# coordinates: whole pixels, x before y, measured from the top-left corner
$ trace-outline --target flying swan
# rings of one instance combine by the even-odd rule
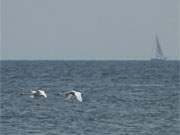
[[[32,90],[31,93],[21,93],[21,95],[30,95],[31,98],[38,97],[42,97],[47,98],[47,95],[44,90]]]
[[[74,90],[67,92],[65,94],[66,99],[68,100],[72,98],[73,97],[74,97],[80,102],[84,101],[82,99],[82,93]]]

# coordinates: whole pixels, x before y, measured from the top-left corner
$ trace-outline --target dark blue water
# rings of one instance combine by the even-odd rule
[[[180,90],[179,92],[180,79],[179,66],[180,62],[176,61],[170,61],[159,63],[154,63],[146,61],[1,61],[1,88],[0,92],[1,96],[1,107],[0,130],[0,135],[179,135],[180,133],[179,127],[180,121],[179,113],[180,111],[179,100]],[[57,93],[67,91],[73,89],[75,89],[82,92],[84,101],[81,103],[77,101],[67,101],[61,96],[57,96]],[[33,89],[37,89],[40,88],[46,90],[49,98],[43,98],[33,99],[28,96],[23,96],[19,94],[22,92],[27,92]]]

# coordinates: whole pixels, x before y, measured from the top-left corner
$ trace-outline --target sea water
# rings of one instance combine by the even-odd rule
[[[0,91],[0,103],[1,107],[0,120],[0,135],[179,135],[180,133],[179,127],[180,121],[179,113],[180,113],[179,105],[180,85],[179,61],[167,61],[158,63],[149,61],[1,61],[1,70],[0,74],[1,78],[0,82],[1,86]],[[82,103],[75,100],[65,100],[62,95],[56,95],[59,93],[63,93],[73,89],[82,92],[83,99]],[[29,92],[38,89],[42,89],[46,91],[48,98],[31,98],[27,95],[19,95],[23,92]]]

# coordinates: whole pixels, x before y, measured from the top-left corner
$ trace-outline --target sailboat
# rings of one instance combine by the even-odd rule
[[[158,36],[156,36],[155,41],[156,39],[156,44],[155,53],[155,57],[150,60],[152,61],[166,61],[167,59],[164,55],[162,50]]]

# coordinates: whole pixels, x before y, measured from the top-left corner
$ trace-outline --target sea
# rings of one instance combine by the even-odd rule
[[[179,135],[180,133],[180,61],[166,61],[162,62],[144,61],[58,61],[50,61],[46,60],[42,61],[11,60],[7,61],[0,61],[0,131],[0,135]],[[58,95],[58,93],[63,93],[74,89],[82,93],[83,102],[80,102],[75,99],[70,100],[66,100],[62,94]],[[45,90],[48,98],[30,98],[29,95],[21,95],[22,92],[28,92],[39,89]]]

